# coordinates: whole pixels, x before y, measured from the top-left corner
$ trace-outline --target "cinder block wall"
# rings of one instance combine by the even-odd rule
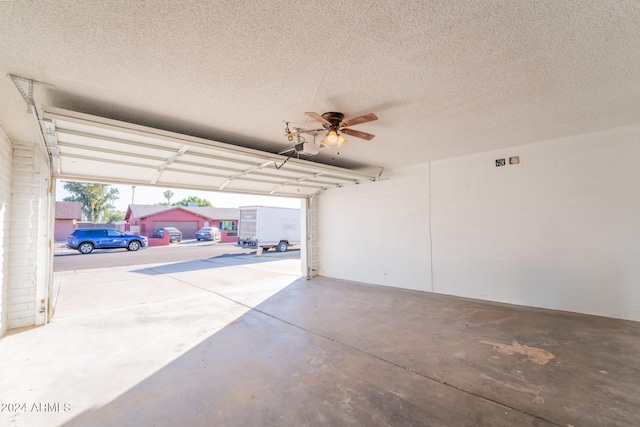
[[[640,125],[570,137],[432,163],[432,221],[434,288],[436,292],[517,304],[636,320],[640,320],[640,228],[637,223],[640,216]],[[496,168],[495,159],[506,159],[506,166]],[[509,157],[519,156],[520,164],[509,164]]]
[[[47,160],[37,143],[14,143],[13,148],[11,211],[9,233],[9,263],[7,311],[7,325],[9,329],[46,323],[47,313],[41,311],[39,300],[47,297],[49,271],[51,266],[46,255],[49,251],[47,245],[48,237],[47,216],[50,203],[47,198],[50,175]]]
[[[9,274],[9,247],[10,243],[9,239],[11,186],[12,160],[13,152],[12,144],[3,128],[0,126],[0,337],[4,334],[7,329],[8,317],[8,296]]]
[[[423,164],[390,171],[384,174],[389,180],[350,186],[326,191],[318,195],[318,263],[319,275],[369,283],[426,291],[431,291],[430,241],[429,236],[429,165]]]
[[[640,321],[640,228],[637,223],[640,216],[640,125],[519,146],[513,148],[396,169],[384,173],[390,180],[327,191],[319,195],[319,269],[324,276],[530,306],[578,312]],[[508,165],[511,156],[520,156],[520,165]],[[507,166],[495,167],[495,159],[506,159]]]

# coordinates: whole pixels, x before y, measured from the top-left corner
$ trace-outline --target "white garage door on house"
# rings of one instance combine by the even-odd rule
[[[199,223],[196,221],[153,221],[153,228],[154,232],[159,229],[165,227],[174,227],[181,231],[183,239],[191,239],[195,238],[195,234],[199,228]]]

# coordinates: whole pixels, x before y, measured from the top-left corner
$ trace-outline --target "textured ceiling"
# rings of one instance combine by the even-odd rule
[[[234,1],[62,1],[41,2],[0,0],[0,124],[14,141],[35,140],[36,127],[8,73],[47,83],[35,86],[34,97],[37,103],[273,152],[291,146],[284,136],[284,120],[303,127],[316,126],[303,112],[340,111],[350,117],[374,111],[380,119],[353,128],[377,135],[371,142],[351,137],[338,154],[328,147],[311,160],[347,167],[380,166],[387,168],[457,156],[640,122],[640,2],[636,0],[598,1],[483,1],[477,0],[419,1]]]

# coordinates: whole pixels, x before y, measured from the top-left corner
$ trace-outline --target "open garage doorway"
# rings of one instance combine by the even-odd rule
[[[53,265],[54,276],[52,305],[54,321],[96,311],[107,311],[135,305],[175,299],[180,291],[190,292],[183,283],[169,276],[187,272],[196,285],[200,280],[202,286],[212,286],[214,282],[229,284],[252,277],[272,277],[278,282],[298,279],[306,275],[306,230],[307,200],[301,199],[263,196],[224,194],[184,189],[135,186],[120,184],[103,184],[106,190],[117,190],[117,197],[106,212],[118,212],[123,219],[119,221],[105,222],[106,216],[96,223],[85,223],[81,219],[74,222],[73,227],[97,227],[114,228],[128,234],[141,233],[152,243],[138,251],[119,249],[96,250],[87,255],[66,247],[66,241],[56,241]],[[286,251],[271,251],[264,253],[259,248],[238,246],[239,209],[246,205],[298,212],[299,232],[297,244]],[[184,237],[181,241],[162,244],[154,235],[157,227],[179,227]],[[56,182],[56,203],[72,203],[73,193],[65,189],[65,180]],[[204,226],[221,230],[219,238],[197,240],[195,233]],[[149,275],[168,276],[150,288]],[[131,213],[144,212],[148,217],[138,218]],[[57,227],[62,219],[56,218]]]
[[[250,208],[254,211],[259,208],[270,214],[263,228],[273,234],[267,227],[283,231],[283,241],[291,244],[286,248],[305,253],[307,240],[307,199],[289,198],[242,194],[234,194],[184,189],[57,180],[56,184],[55,255],[74,253],[66,244],[67,237],[74,230],[80,228],[105,228],[114,229],[127,234],[145,236],[149,247],[178,243],[191,246],[213,244],[232,246],[239,245],[240,211]],[[91,218],[86,217],[89,205],[95,206],[85,193],[91,192],[103,192],[95,198],[110,199],[99,208],[100,212]],[[180,238],[162,239],[163,229],[176,229]],[[254,232],[255,224],[244,222],[243,226],[246,230],[250,226]],[[261,254],[258,247],[244,244],[244,248],[254,249]],[[276,216],[282,213],[288,216],[281,219]],[[273,247],[278,247],[279,240]]]
[[[52,177],[56,183],[62,181],[81,181],[122,186],[118,198],[136,210],[134,217],[142,219],[138,224],[126,220],[127,213],[122,224],[113,224],[119,230],[148,237],[150,248],[158,242],[154,241],[155,221],[166,224],[169,219],[161,217],[169,210],[161,204],[172,205],[177,200],[186,199],[186,205],[174,209],[184,215],[174,221],[198,221],[198,227],[212,226],[220,229],[222,243],[233,244],[235,224],[231,213],[218,211],[215,215],[201,212],[204,206],[189,206],[190,202],[198,202],[196,192],[215,192],[216,196],[210,201],[214,209],[236,209],[244,205],[273,205],[274,200],[280,199],[289,203],[289,207],[300,209],[301,236],[300,241],[300,275],[310,277],[318,272],[314,235],[318,222],[311,214],[315,205],[312,201],[319,194],[327,190],[376,181],[382,172],[377,168],[373,171],[356,171],[310,161],[300,157],[294,149],[287,156],[192,136],[44,105],[40,123],[51,161]],[[244,201],[224,205],[221,198],[245,196]],[[152,199],[143,199],[144,189],[152,189],[156,192]],[[54,199],[63,201],[64,197],[57,191]],[[50,282],[48,294],[50,300],[54,292]],[[183,195],[177,194],[182,189],[189,189],[189,194]],[[135,251],[131,256],[140,256],[146,251]],[[194,231],[190,225],[187,236]],[[149,216],[156,216],[152,221],[148,221]],[[188,200],[193,195],[197,200]]]
[[[37,231],[44,244],[38,244],[38,265],[43,265],[43,260],[50,262],[36,277],[25,274],[19,282],[10,283],[9,291],[35,288],[35,293],[27,295],[28,305],[16,304],[8,308],[8,329],[24,326],[45,324],[52,320],[55,295],[53,272],[56,252],[64,250],[64,231],[54,233],[55,202],[65,197],[55,190],[60,181],[107,183],[131,188],[129,194],[124,190],[119,196],[124,200],[132,199],[129,205],[152,206],[164,200],[163,191],[187,188],[191,191],[199,191],[266,197],[270,201],[276,197],[288,199],[300,208],[301,220],[300,274],[309,278],[318,272],[317,250],[310,249],[318,244],[314,236],[317,229],[317,219],[311,217],[317,195],[327,190],[377,181],[382,170],[356,171],[305,160],[294,151],[287,156],[134,124],[44,105],[38,118],[42,147],[35,145],[25,152],[24,159],[36,159],[45,165],[30,165],[30,168],[42,169],[38,190],[29,196],[42,207],[36,211],[41,224]],[[154,224],[143,230],[142,224],[118,223],[123,219],[114,219],[113,224],[116,230],[147,236],[152,235]],[[111,248],[94,252],[95,246],[82,245],[86,253],[91,255],[91,261],[82,261],[85,265],[94,266],[99,256],[104,259],[115,250]],[[142,202],[139,198],[143,186],[161,190],[155,201]],[[233,223],[227,215],[218,216],[220,228],[229,227],[226,238],[233,239]],[[66,218],[73,230],[82,225],[83,216],[77,214]],[[145,246],[141,240],[129,247],[130,260],[144,252],[135,249]],[[253,199],[233,206],[267,204]],[[34,218],[29,216],[22,226],[31,228]],[[125,237],[115,235],[116,240]],[[94,228],[96,220],[89,225]]]

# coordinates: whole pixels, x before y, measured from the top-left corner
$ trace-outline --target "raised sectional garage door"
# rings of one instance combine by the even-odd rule
[[[165,188],[186,188],[198,190],[256,194],[301,198],[317,194],[325,190],[377,180],[380,169],[366,174],[293,157],[266,152],[146,127],[51,107],[43,107],[42,128],[52,162],[55,179],[84,180],[96,182],[121,183],[154,186]]]

